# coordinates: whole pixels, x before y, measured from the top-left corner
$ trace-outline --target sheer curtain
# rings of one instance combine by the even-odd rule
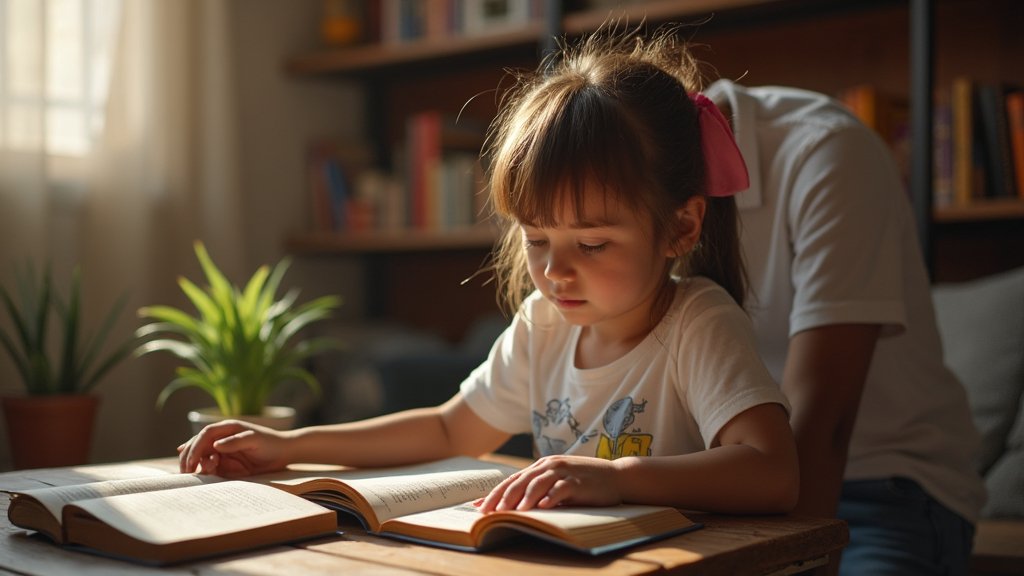
[[[176,285],[177,275],[197,276],[191,242],[201,238],[230,275],[236,272],[230,264],[244,261],[233,85],[229,0],[121,0],[117,6],[115,34],[109,59],[108,90],[102,121],[87,149],[76,156],[54,146],[59,130],[53,129],[52,98],[48,93],[47,34],[53,8],[67,2],[26,0],[44,6],[32,26],[22,26],[17,62],[12,63],[11,50],[0,49],[0,79],[10,78],[12,66],[31,68],[40,88],[19,107],[10,105],[12,99],[0,100],[5,117],[0,130],[17,125],[26,136],[16,143],[0,141],[0,270],[7,281],[13,267],[30,257],[39,262],[52,261],[56,278],[66,278],[72,265],[82,265],[87,332],[99,325],[102,313],[123,293],[129,300],[118,327],[117,338],[127,337],[138,323],[134,310],[143,305],[161,303],[185,305]],[[152,455],[153,446],[165,446],[178,431],[153,405],[159,390],[171,376],[169,368],[156,362],[129,361],[114,371],[96,390],[102,398],[93,454],[100,461]],[[0,392],[18,392],[13,371],[5,360],[0,370]],[[13,6],[25,0],[6,0],[7,12],[0,12],[0,25],[8,25]],[[72,2],[96,9],[103,1]]]

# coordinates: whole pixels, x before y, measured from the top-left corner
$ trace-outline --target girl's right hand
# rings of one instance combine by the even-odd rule
[[[281,470],[288,464],[288,439],[280,432],[258,425],[235,420],[226,420],[208,426],[177,448],[179,455],[179,470],[183,473],[199,472],[205,474],[215,474],[226,477],[237,477]]]

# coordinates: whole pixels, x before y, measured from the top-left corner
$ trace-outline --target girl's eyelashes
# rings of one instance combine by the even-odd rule
[[[596,240],[590,241],[586,241],[576,240],[576,246],[583,254],[594,254],[603,251],[608,245],[608,241],[600,241]],[[550,242],[547,237],[538,235],[533,231],[534,237],[529,237],[524,229],[523,240],[523,244],[526,249],[535,248],[542,248],[548,246]]]
[[[578,246],[581,251],[588,254],[592,254],[600,252],[604,250],[607,246],[607,242],[597,244],[577,243]]]
[[[607,247],[608,243],[606,242],[596,244],[592,244],[577,242],[577,246],[580,251],[586,254],[593,254],[601,252]],[[526,238],[524,241],[524,245],[527,249],[532,248],[541,248],[548,245],[548,241],[545,239],[532,239]]]

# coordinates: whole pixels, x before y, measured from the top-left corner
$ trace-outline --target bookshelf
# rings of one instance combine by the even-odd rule
[[[834,95],[853,85],[865,83],[909,99],[929,86],[946,87],[959,75],[1024,84],[1024,42],[1019,35],[1023,13],[1013,0],[654,0],[623,2],[621,8],[589,7],[586,1],[547,2],[556,16],[513,30],[479,36],[438,37],[399,43],[375,43],[342,48],[318,48],[295,55],[285,63],[286,72],[298,80],[323,78],[359,82],[369,106],[364,133],[372,135],[378,164],[390,168],[395,144],[403,138],[403,118],[430,107],[456,113],[467,102],[464,112],[488,121],[496,110],[496,92],[507,69],[533,69],[552,30],[571,37],[594,29],[612,17],[631,23],[687,22],[682,32],[698,45],[697,56],[714,65],[716,74],[750,85],[775,84],[796,86]],[[930,251],[935,281],[962,280],[1024,263],[1024,199],[1003,199],[940,207],[920,199],[920,189],[914,199],[924,229],[923,244]],[[493,230],[485,226],[469,229],[429,231],[422,230],[350,233],[297,233],[288,239],[288,249],[297,254],[338,255],[365,258],[371,269],[389,268],[398,261],[441,262],[458,257],[479,267],[497,236]],[[931,190],[931,175],[922,176],[923,166],[914,165],[925,191]],[[401,306],[378,302],[376,312],[388,315]],[[492,291],[481,310],[465,310],[466,315],[494,309]],[[1010,256],[994,259],[976,257],[1010,251]],[[930,137],[930,124],[927,133],[914,133],[915,142]],[[371,271],[369,282],[387,280]]]
[[[543,23],[533,22],[518,30],[483,36],[427,39],[397,44],[373,44],[312,51],[295,56],[286,63],[286,72],[297,77],[322,75],[320,74],[373,76],[384,74],[390,69],[406,68],[418,64],[435,67],[443,64],[445,60],[452,60],[469,56],[477,57],[490,52],[498,53],[516,49],[531,48],[541,43],[545,29]]]
[[[935,209],[933,219],[936,224],[953,223],[968,223],[983,222],[998,220],[1024,220],[1024,200],[1017,198],[993,198],[995,199],[979,200],[963,205],[954,205]]]

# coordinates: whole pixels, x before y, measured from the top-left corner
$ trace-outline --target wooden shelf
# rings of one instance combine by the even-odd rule
[[[426,39],[401,43],[365,45],[342,48],[314,50],[289,59],[286,63],[286,71],[297,76],[311,76],[331,73],[344,74],[366,74],[422,62],[472,56],[476,57],[486,52],[537,46],[544,33],[543,24],[538,22],[517,30],[476,36],[447,37]]]
[[[715,12],[766,5],[779,4],[781,0],[688,0],[684,3],[677,0],[651,0],[646,2],[629,4],[608,9],[592,9],[568,13],[563,20],[563,30],[570,35],[576,35],[595,30],[607,21],[618,20],[627,25],[636,25],[642,22],[662,22],[689,17],[711,14]]]
[[[495,226],[481,225],[470,228],[438,231],[416,230],[374,231],[358,233],[313,232],[294,235],[288,239],[287,246],[291,252],[306,254],[356,254],[379,253],[416,252],[481,249],[490,249],[499,237],[499,232]]]
[[[286,71],[297,76],[309,76],[325,74],[368,74],[417,63],[441,61],[445,59],[480,55],[488,52],[537,46],[546,34],[544,22],[533,22],[518,30],[472,36],[439,37],[400,43],[363,45],[348,47],[312,50],[289,59],[286,63]],[[748,8],[779,6],[791,4],[781,0],[653,0],[607,9],[599,8],[570,12],[562,18],[562,31],[567,35],[577,35],[594,30],[610,20],[618,20],[627,25],[639,24],[643,21],[656,23]]]
[[[996,199],[980,200],[964,205],[958,205],[936,208],[933,214],[934,223],[980,222],[998,220],[1024,219],[1024,199],[1007,198],[1005,199]]]

